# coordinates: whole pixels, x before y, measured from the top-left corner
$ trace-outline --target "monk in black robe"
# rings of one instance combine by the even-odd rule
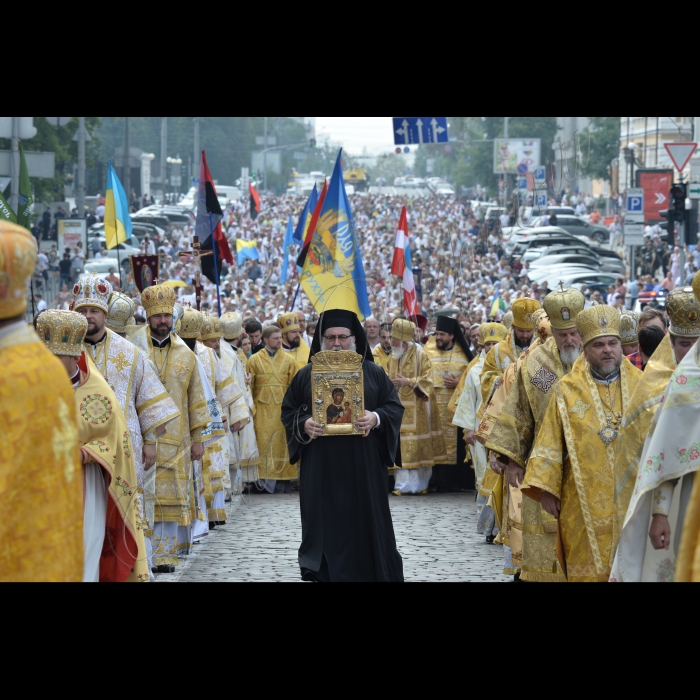
[[[393,385],[383,369],[375,364],[362,327],[356,315],[346,310],[324,312],[321,316],[311,349],[311,356],[323,350],[354,350],[363,356],[365,415],[357,424],[366,436],[322,436],[323,428],[312,420],[311,363],[298,373],[288,390],[282,408],[282,421],[286,428],[291,464],[301,463],[300,482],[302,537],[299,560],[303,580],[323,582],[403,582],[403,562],[397,550],[387,491],[387,469],[400,463],[399,442],[404,409]]]

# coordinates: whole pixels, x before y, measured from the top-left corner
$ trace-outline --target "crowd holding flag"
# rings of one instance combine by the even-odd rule
[[[289,260],[291,253],[292,246],[294,245],[294,230],[292,217],[290,215],[288,223],[287,229],[283,245],[284,257],[280,281],[280,284],[285,284],[287,280],[289,264]]]
[[[407,317],[415,317],[419,312],[411,255],[410,240],[408,234],[408,224],[407,209],[403,206],[396,237],[394,256],[392,264],[391,273],[402,278],[403,282],[404,310]]]
[[[341,149],[330,183],[324,191],[323,203],[315,226],[312,220],[302,256],[305,255],[301,285],[317,312],[321,313],[327,308],[340,308],[353,312],[362,320],[371,316],[366,279],[354,221],[344,184]]]
[[[300,270],[303,270],[311,242],[313,238],[325,201],[328,191],[328,182],[326,182],[315,207],[304,238],[301,252],[297,261],[297,266]]]
[[[236,240],[237,252],[237,262],[239,267],[243,265],[246,260],[259,260],[259,253],[256,241],[247,241],[240,239]]]
[[[106,244],[107,249],[111,250],[131,239],[133,226],[129,211],[128,198],[111,162],[108,163],[108,177],[105,200],[105,210],[104,221]]]
[[[293,236],[294,241],[300,245],[306,240],[306,236],[317,205],[319,198],[317,185],[315,183],[313,190],[302,212],[296,229]]]

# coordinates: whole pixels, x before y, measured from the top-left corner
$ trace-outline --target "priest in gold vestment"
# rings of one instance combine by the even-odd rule
[[[620,456],[624,434],[623,422],[642,374],[623,357],[620,339],[620,312],[610,306],[596,306],[580,312],[577,322],[584,348],[584,356],[579,358],[571,371],[556,387],[531,454],[522,490],[530,497],[540,500],[544,509],[559,521],[559,559],[568,582],[607,582],[610,576],[617,543],[626,512],[616,508],[615,497]]]
[[[504,340],[508,331],[502,324],[494,323],[480,325],[478,344],[482,349],[478,358],[471,364],[464,383],[464,387],[453,420],[453,424],[465,430],[465,440],[470,448],[478,493],[477,502],[479,517],[477,525],[477,534],[485,535],[488,544],[493,544],[498,535],[500,523],[496,523],[494,512],[487,504],[491,494],[484,491],[482,484],[488,468],[488,456],[485,447],[474,439],[478,425],[477,415],[482,404],[481,375],[486,357],[493,347]]]
[[[251,376],[251,388],[256,406],[255,425],[257,441],[260,451],[259,475],[264,489],[270,493],[291,493],[291,481],[298,479],[298,468],[290,463],[285,429],[281,421],[281,407],[286,393],[297,372],[297,365],[293,357],[282,349],[282,338],[280,329],[275,326],[269,326],[263,333],[264,348],[248,361],[248,370]]]
[[[671,582],[680,548],[683,523],[693,487],[695,472],[700,466],[700,450],[694,453],[690,443],[695,442],[697,405],[700,400],[699,381],[691,379],[691,373],[696,373],[695,360],[697,341],[700,336],[700,303],[691,288],[677,288],[667,297],[667,310],[670,320],[669,332],[648,363],[643,376],[631,400],[629,416],[625,420],[622,467],[617,492],[620,507],[628,506],[611,579],[617,582]],[[689,445],[684,450],[683,439]]]
[[[284,350],[294,358],[297,365],[297,370],[301,370],[308,364],[310,355],[310,349],[302,337],[297,313],[294,312],[282,315],[277,319],[277,325],[282,332],[282,337]]]
[[[149,582],[150,577],[133,454],[134,450],[125,418],[115,394],[84,351],[83,341],[88,330],[88,321],[76,312],[48,311],[37,317],[37,332],[48,348],[60,359],[73,384],[78,415],[79,441],[83,465],[84,572],[83,582],[94,583]]]
[[[376,364],[377,364],[386,370],[392,355],[392,346],[391,342],[392,338],[392,328],[391,324],[382,324],[380,331],[380,343],[373,351],[373,358]]]
[[[401,449],[402,465],[395,470],[395,495],[400,496],[406,494],[427,495],[434,464],[446,462],[445,446],[436,403],[431,364],[423,349],[414,343],[415,324],[402,318],[393,322],[392,335],[393,352],[388,367],[388,374],[397,391],[405,411],[403,415],[401,431]]]
[[[75,400],[71,385],[61,362],[41,342],[34,330],[26,323],[27,285],[38,261],[36,240],[25,229],[7,222],[0,222],[0,418],[0,497],[7,508],[0,521],[0,582],[81,582],[83,574],[82,472]]]
[[[173,313],[176,299],[174,291],[168,287],[159,285],[146,288],[142,294],[142,303],[146,311],[149,325],[143,328],[151,358],[162,382],[180,412],[180,417],[166,426],[167,433],[157,441],[155,526],[152,538],[154,563],[160,573],[172,573],[179,564],[178,549],[178,527],[188,528],[191,524],[190,505],[190,491],[193,477],[192,460],[199,461],[204,457],[203,430],[210,424],[210,416],[195,355],[179,337],[173,333]],[[138,338],[129,338],[138,345]]]
[[[458,322],[454,319],[444,316],[438,316],[436,336],[430,338],[424,349],[431,363],[439,416],[445,442],[447,457],[446,462],[434,466],[431,487],[442,492],[459,491],[463,489],[473,488],[473,475],[465,464],[466,450],[462,430],[452,424],[452,414],[447,410],[459,382],[468,366],[474,358],[467,341]]]
[[[521,506],[522,519],[520,524],[522,544],[520,552],[513,552],[513,559],[521,568],[521,580],[535,582],[566,582],[556,556],[557,521],[546,513],[538,502],[530,498],[521,498],[520,489],[533,445],[539,432],[554,389],[561,378],[569,373],[581,353],[581,338],[575,321],[585,305],[585,297],[577,289],[562,289],[549,293],[544,302],[544,309],[551,327],[552,336],[522,357],[515,375],[515,381],[485,447],[496,454],[501,467],[507,470],[507,477],[511,500]],[[512,542],[515,538],[512,528],[520,529],[511,520],[509,524]]]

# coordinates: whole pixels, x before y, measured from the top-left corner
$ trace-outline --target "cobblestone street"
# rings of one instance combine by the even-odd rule
[[[290,496],[257,496],[238,498],[231,507],[233,520],[226,527],[217,529],[205,544],[196,546],[194,555],[185,560],[173,576],[158,576],[158,582],[296,582],[300,580],[297,556],[301,535],[298,493]],[[399,550],[403,558],[406,582],[506,582],[512,580],[502,575],[502,547],[487,545],[483,536],[475,534],[477,515],[473,494],[449,494],[416,498],[408,497],[390,499]]]

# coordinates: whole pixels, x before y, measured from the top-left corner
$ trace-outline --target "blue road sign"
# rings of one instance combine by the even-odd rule
[[[539,208],[543,208],[547,206],[547,195],[545,194],[538,194],[535,198],[535,206]]]
[[[517,171],[519,175],[526,175],[528,172],[528,167],[526,164],[522,163],[517,166]]]
[[[399,146],[434,143],[448,143],[449,141],[447,117],[393,117],[395,145]]]
[[[627,195],[627,211],[630,213],[638,213],[640,214],[644,212],[644,194],[643,190],[639,190],[634,189]]]
[[[547,180],[546,173],[546,168],[541,167],[543,168],[539,168],[535,169],[534,178],[536,182],[544,182]]]
[[[527,178],[519,178],[518,181],[518,189],[521,190],[527,190],[528,188],[528,182]]]

